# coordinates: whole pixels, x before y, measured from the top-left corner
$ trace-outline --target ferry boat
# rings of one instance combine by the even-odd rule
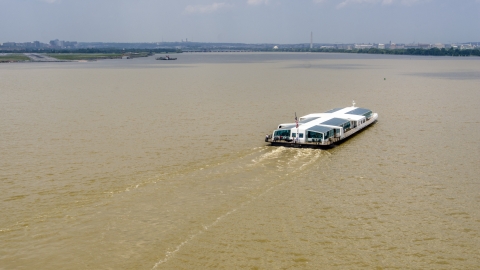
[[[157,60],[177,60],[177,58],[171,57],[168,55],[164,56],[166,57],[159,57],[155,59]]]
[[[334,146],[363,129],[376,122],[378,118],[378,114],[364,108],[355,107],[354,100],[351,107],[337,108],[332,109],[323,113],[315,113],[306,115],[299,118],[295,117],[295,123],[285,123],[278,125],[271,135],[266,134],[265,141],[274,146],[296,147],[319,148],[329,148]]]

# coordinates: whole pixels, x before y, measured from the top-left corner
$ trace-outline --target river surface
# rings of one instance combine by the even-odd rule
[[[231,53],[179,54],[177,61],[156,61],[154,57],[81,63],[21,63],[0,65],[0,269],[480,269],[480,58],[389,56],[347,54]],[[353,99],[359,107],[369,108],[380,115],[378,122],[339,146],[329,150],[291,149],[267,146],[263,138],[280,123],[293,122],[296,111],[298,116],[351,105]]]

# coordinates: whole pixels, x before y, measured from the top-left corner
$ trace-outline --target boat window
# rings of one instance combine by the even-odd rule
[[[296,137],[296,133],[292,133],[292,137],[295,138]]]
[[[277,130],[274,132],[274,136],[277,136],[290,137],[290,130]]]
[[[323,135],[324,134],[315,132],[311,131],[308,131],[307,134],[307,138],[318,139],[322,140],[323,139]]]
[[[304,136],[304,134],[303,133],[299,133],[299,138],[303,138]]]

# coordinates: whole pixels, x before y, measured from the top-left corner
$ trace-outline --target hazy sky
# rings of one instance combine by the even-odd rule
[[[281,44],[294,43],[309,43],[312,30],[314,43],[354,42],[373,43],[386,43],[390,41],[398,43],[420,42],[425,43],[442,43],[480,41],[480,0],[167,0],[0,0],[0,43],[11,41],[22,42],[38,40],[45,43],[54,39],[91,42],[143,42],[180,41],[186,38],[191,41],[206,42],[275,43]]]

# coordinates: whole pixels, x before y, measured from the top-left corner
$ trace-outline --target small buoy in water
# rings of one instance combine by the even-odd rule
[[[386,78],[383,79],[386,80]]]

